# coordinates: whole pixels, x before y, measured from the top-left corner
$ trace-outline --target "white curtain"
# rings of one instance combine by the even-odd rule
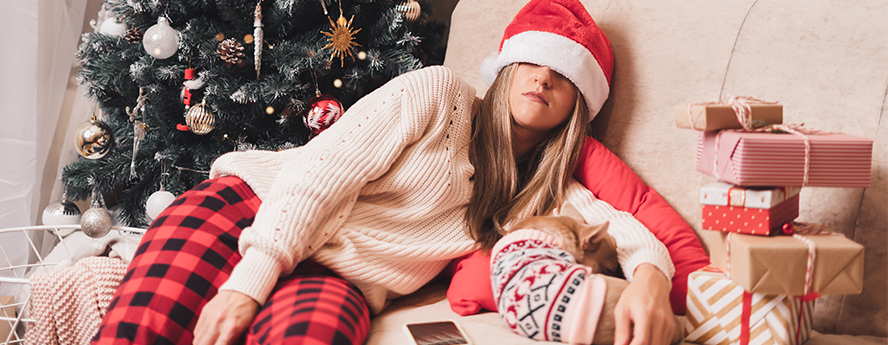
[[[84,25],[84,15],[88,4],[97,2],[92,0],[0,0],[0,47],[4,48],[0,58],[0,152],[0,229],[39,224],[41,212],[49,202],[60,199],[61,189],[58,179],[59,170],[75,158],[71,141],[74,127],[88,118],[89,106],[71,78],[77,48]],[[0,255],[0,267],[28,262],[29,245],[23,233],[0,235],[3,251]],[[34,240],[38,247],[43,246],[43,239],[38,236]]]

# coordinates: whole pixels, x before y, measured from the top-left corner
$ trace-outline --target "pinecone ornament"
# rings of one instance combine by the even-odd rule
[[[134,27],[127,30],[126,31],[124,35],[124,38],[127,42],[132,43],[136,43],[141,42],[144,34],[142,31],[135,27]]]
[[[245,64],[245,54],[243,53],[244,47],[232,37],[223,41],[218,44],[217,52],[227,67],[231,67],[232,65],[236,65],[242,68]]]

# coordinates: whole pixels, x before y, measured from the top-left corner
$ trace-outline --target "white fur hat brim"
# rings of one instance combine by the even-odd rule
[[[596,116],[601,109],[609,94],[609,86],[607,78],[592,53],[582,45],[564,36],[548,32],[538,31],[526,31],[514,35],[503,41],[501,50],[494,63],[494,70],[496,74],[503,68],[513,63],[530,63],[549,67],[571,81],[583,95],[589,110],[590,120]]]

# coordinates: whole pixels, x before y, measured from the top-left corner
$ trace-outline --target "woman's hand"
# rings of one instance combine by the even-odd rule
[[[233,344],[238,338],[249,326],[257,314],[259,305],[253,298],[239,292],[228,290],[221,291],[206,304],[200,314],[194,333],[194,345],[206,345]]]
[[[672,341],[675,328],[675,321],[669,301],[670,283],[662,272],[652,264],[641,264],[636,268],[633,280],[623,292],[619,299],[615,308],[615,345],[667,345]]]

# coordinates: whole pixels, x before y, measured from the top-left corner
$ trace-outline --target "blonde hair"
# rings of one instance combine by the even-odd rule
[[[520,217],[528,215],[546,215],[565,202],[565,184],[571,176],[581,153],[589,115],[583,96],[577,90],[577,101],[572,115],[566,124],[557,127],[530,153],[526,167],[523,171],[519,168],[514,156],[513,133],[513,120],[509,105],[508,96],[517,64],[511,64],[502,70],[488,90],[475,113],[473,121],[473,137],[470,143],[469,158],[475,169],[473,191],[466,215],[469,236],[482,245],[482,249],[489,250],[506,232],[505,226]]]

